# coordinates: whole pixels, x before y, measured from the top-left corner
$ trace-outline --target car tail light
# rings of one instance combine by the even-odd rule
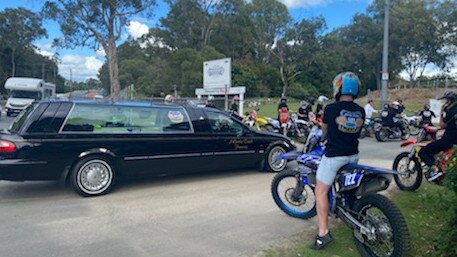
[[[1,140],[0,141],[0,153],[11,153],[15,151],[16,149],[16,148],[15,144],[9,141]]]

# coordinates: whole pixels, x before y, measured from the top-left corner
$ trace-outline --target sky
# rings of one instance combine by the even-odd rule
[[[61,60],[59,64],[59,74],[66,78],[75,81],[84,81],[89,78],[96,78],[99,70],[105,60],[104,51],[87,48],[65,49],[56,50],[52,46],[53,39],[61,36],[58,24],[52,21],[45,21],[44,26],[48,32],[48,37],[38,40],[34,42],[39,52],[45,55],[52,56],[57,51]],[[350,24],[353,15],[357,13],[364,13],[372,0],[279,0],[287,6],[292,17],[296,21],[321,15],[326,19],[327,25],[329,31],[337,27]],[[159,19],[168,13],[168,6],[161,1],[163,0],[157,0],[158,4],[154,11],[154,15],[150,20],[143,17],[133,17],[129,26],[125,28],[120,43],[129,37],[137,38],[148,32],[149,28],[157,26]],[[12,8],[23,7],[35,12],[40,11],[45,1],[43,0],[0,0],[0,12],[7,8]]]

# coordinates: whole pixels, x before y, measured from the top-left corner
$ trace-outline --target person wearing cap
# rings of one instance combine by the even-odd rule
[[[444,100],[441,113],[440,120],[440,127],[445,130],[444,134],[440,139],[430,143],[423,147],[421,149],[418,154],[421,159],[429,167],[425,175],[428,181],[433,182],[439,178],[443,176],[443,171],[436,166],[435,159],[434,155],[442,151],[452,148],[457,142],[457,93],[449,91],[437,100]]]

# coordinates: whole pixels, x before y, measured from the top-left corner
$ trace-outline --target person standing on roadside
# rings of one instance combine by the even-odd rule
[[[372,117],[373,113],[377,113],[379,112],[375,109],[374,109],[372,105],[373,101],[373,100],[370,99],[364,107],[365,115],[366,115],[366,119],[372,119]]]
[[[231,102],[230,110],[232,113],[237,115],[240,116],[239,111],[239,97],[235,95],[232,99],[232,104]]]
[[[356,74],[349,72],[344,72],[337,75],[333,81],[333,96],[337,102],[327,105],[324,111],[322,129],[327,138],[327,145],[316,174],[316,186],[315,190],[316,198],[316,205],[318,225],[318,233],[311,248],[315,250],[320,250],[334,240],[329,231],[328,223],[329,207],[328,192],[335,179],[337,171],[343,166],[348,163],[354,163],[358,162],[359,144],[358,140],[365,117],[364,108],[353,102],[358,96],[360,81]]]

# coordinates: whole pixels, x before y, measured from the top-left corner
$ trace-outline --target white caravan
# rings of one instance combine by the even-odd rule
[[[8,79],[5,83],[5,87],[9,92],[9,97],[5,106],[6,111],[8,116],[14,113],[19,113],[24,109],[31,103],[36,100],[41,100],[49,98],[55,97],[55,91],[56,87],[54,84],[48,83],[41,79],[17,77],[13,77]]]

